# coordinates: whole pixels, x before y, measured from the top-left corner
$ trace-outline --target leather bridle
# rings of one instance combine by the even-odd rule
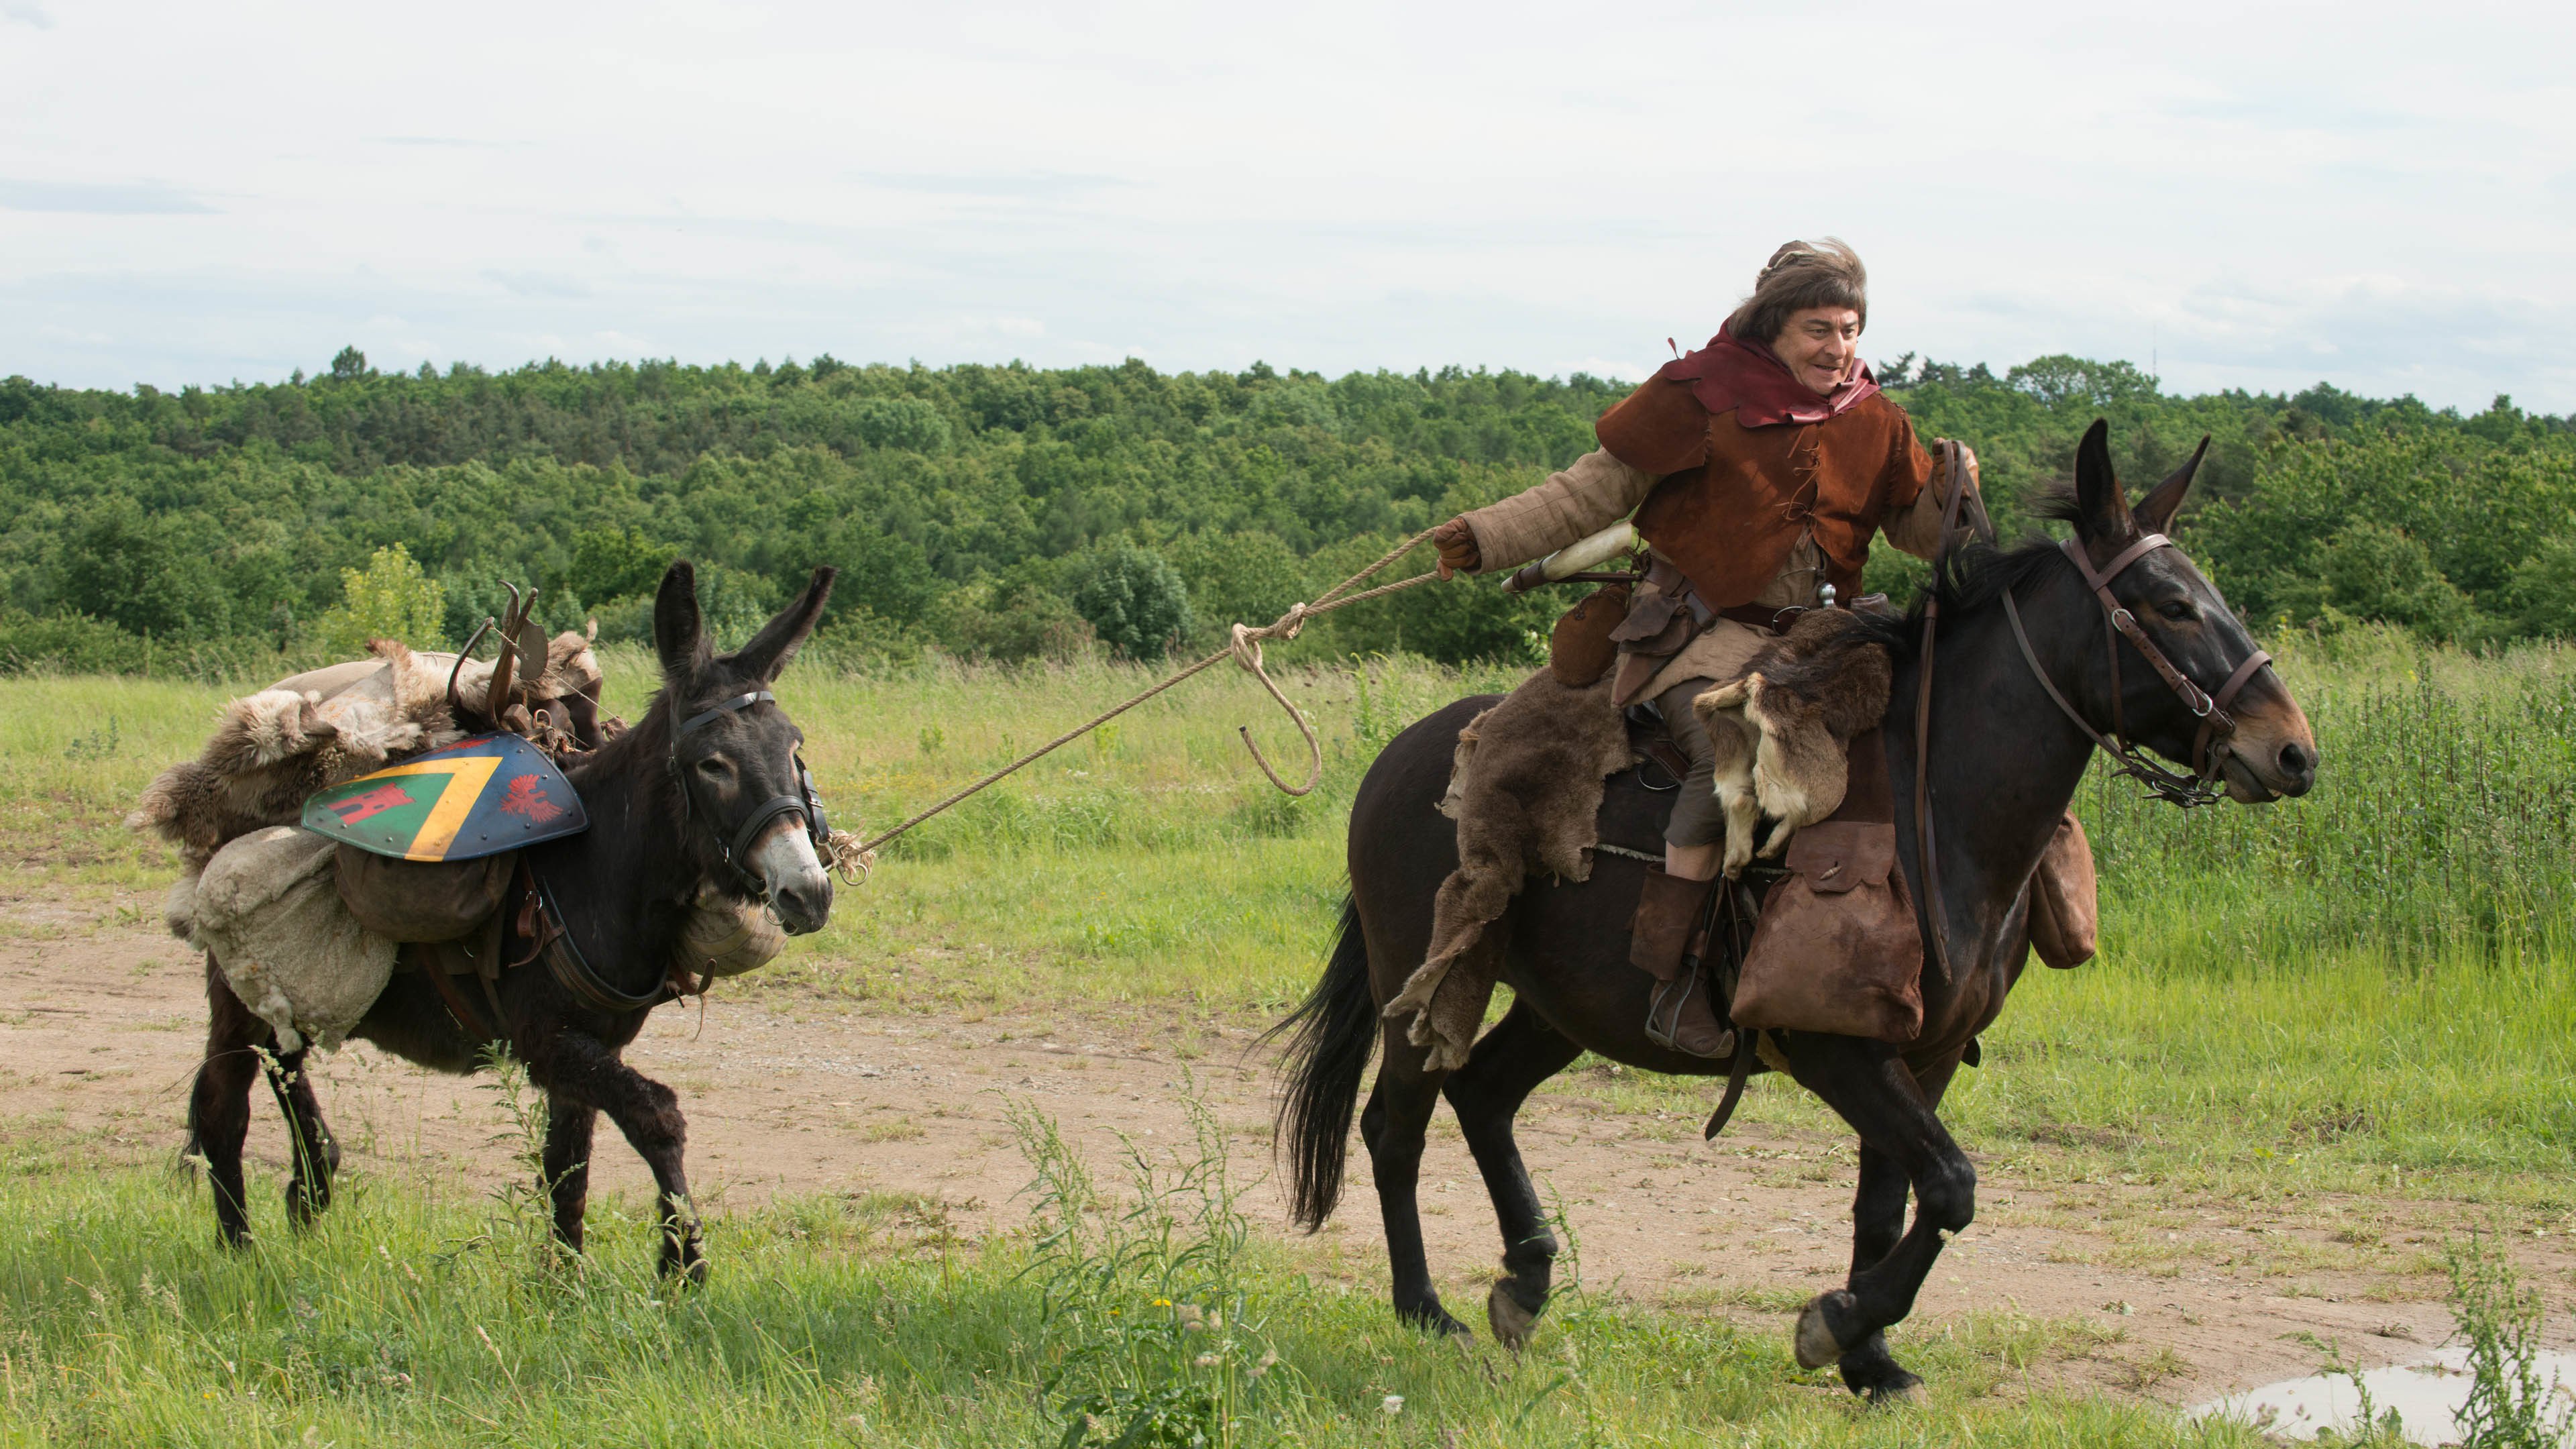
[[[2238,725],[2229,709],[2243,689],[2273,658],[2257,647],[2212,694],[2202,689],[2170,661],[2129,611],[2110,593],[2110,584],[2125,570],[2158,549],[2175,547],[2163,533],[2149,533],[2133,541],[2097,572],[2079,540],[2069,538],[2060,547],[2078,570],[2104,612],[2109,659],[2112,730],[2107,736],[2084,718],[2051,680],[2037,658],[2010,591],[2002,596],[2006,615],[2025,662],[2054,704],[2115,761],[2115,772],[2140,781],[2152,797],[2186,808],[2213,803],[2224,793],[2217,783]],[[2200,723],[2193,744],[2190,775],[2179,773],[2151,758],[2126,735],[2121,702],[2120,643],[2125,638]]]
[[[742,859],[771,824],[783,815],[802,815],[808,836],[819,853],[828,848],[831,833],[822,803],[808,768],[798,751],[791,756],[796,766],[798,794],[773,796],[751,811],[730,840],[718,839],[716,848],[754,900],[768,900],[768,884],[743,867]],[[755,690],[726,699],[682,721],[673,730],[667,765],[679,779],[684,808],[698,810],[689,773],[681,768],[677,749],[683,737],[732,713],[776,700],[771,690]]]
[[[2247,683],[2273,659],[2258,647],[2212,695],[2179,670],[2110,591],[2110,584],[2135,563],[2158,549],[2176,547],[2160,531],[2137,538],[2097,572],[2079,540],[2070,538],[2060,546],[2079,571],[2104,613],[2111,670],[2112,730],[2108,736],[2088,722],[2050,678],[2033,649],[2010,590],[2003,592],[2003,607],[2023,659],[2051,701],[2115,762],[2115,771],[2144,784],[2151,796],[2185,808],[2212,803],[2224,793],[2216,784],[2237,727],[2230,708]],[[1942,445],[1950,490],[1943,512],[1931,594],[1924,605],[1914,732],[1914,817],[1932,959],[1945,983],[1953,978],[1947,947],[1946,909],[1941,896],[1930,791],[1930,725],[1940,581],[1945,574],[1963,507],[1973,511],[1977,534],[1991,544],[1996,534],[1972,488],[1964,456],[1955,443]],[[2192,775],[2179,774],[2151,758],[2127,737],[2122,716],[2119,649],[2125,638],[2200,722],[2192,750]]]

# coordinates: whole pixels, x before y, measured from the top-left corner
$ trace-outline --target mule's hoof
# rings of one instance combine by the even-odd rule
[[[1507,1290],[1507,1284],[1498,1281],[1490,1289],[1487,1305],[1489,1327],[1502,1347],[1518,1352],[1529,1342],[1540,1312],[1523,1307]]]
[[[1928,1394],[1920,1378],[1910,1373],[1902,1373],[1895,1380],[1870,1386],[1862,1391],[1862,1396],[1872,1408],[1918,1407],[1928,1402]]]
[[[1818,1296],[1802,1309],[1796,1323],[1793,1339],[1795,1358],[1802,1368],[1811,1370],[1837,1363],[1845,1349],[1828,1322],[1829,1300],[1842,1299],[1834,1308],[1846,1308],[1851,1302],[1848,1291],[1836,1290]]]

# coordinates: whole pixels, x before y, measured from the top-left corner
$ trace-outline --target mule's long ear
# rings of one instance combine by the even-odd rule
[[[2079,446],[2076,463],[2077,534],[2089,543],[2114,541],[2126,538],[2136,529],[2128,506],[2114,472],[2109,449],[2107,420],[2097,419],[2084,435]]]
[[[658,588],[654,611],[654,638],[665,681],[684,690],[708,662],[710,653],[704,632],[692,565],[686,559],[673,562]]]
[[[830,566],[815,569],[805,593],[762,628],[750,641],[728,658],[728,663],[765,680],[775,680],[818,624],[838,571]]]
[[[2166,532],[2190,487],[2210,445],[2210,437],[2205,434],[2188,460],[2147,495],[2135,508],[2134,515],[2140,527],[2151,532]]]

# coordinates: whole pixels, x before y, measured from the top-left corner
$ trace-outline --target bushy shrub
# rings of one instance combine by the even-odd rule
[[[1001,663],[1034,661],[1069,662],[1090,652],[1097,641],[1091,624],[1076,612],[1069,600],[1025,576],[961,588],[941,598],[929,613],[930,636],[946,651],[963,659]]]
[[[1163,558],[1143,548],[1121,544],[1097,553],[1084,571],[1072,597],[1073,608],[1118,656],[1149,661],[1165,656],[1174,641],[1190,634],[1193,622],[1188,590],[1177,573]]]

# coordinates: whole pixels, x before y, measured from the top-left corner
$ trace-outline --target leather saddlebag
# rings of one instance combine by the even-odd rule
[[[1560,682],[1570,688],[1583,689],[1597,682],[1617,658],[1617,646],[1610,636],[1627,618],[1631,594],[1630,585],[1611,582],[1583,599],[1556,622],[1550,639],[1550,668]]]
[[[338,894],[354,918],[366,930],[399,943],[451,942],[472,933],[501,911],[517,853],[510,852],[457,862],[418,862],[385,857],[342,843],[337,848],[335,871]]]
[[[1850,742],[1848,794],[1836,815],[1798,830],[1782,862],[1790,874],[1768,892],[1740,976],[1729,1016],[1742,1028],[1812,1031],[1898,1042],[1914,1040],[1922,1028],[1922,935],[1897,858],[1892,802],[1880,732],[1872,729]]]
[[[2096,953],[2098,926],[2096,874],[2088,840],[2075,816],[2065,814],[2035,869],[2029,885],[2028,932],[2033,951],[2050,967],[2067,970],[2091,960]]]

